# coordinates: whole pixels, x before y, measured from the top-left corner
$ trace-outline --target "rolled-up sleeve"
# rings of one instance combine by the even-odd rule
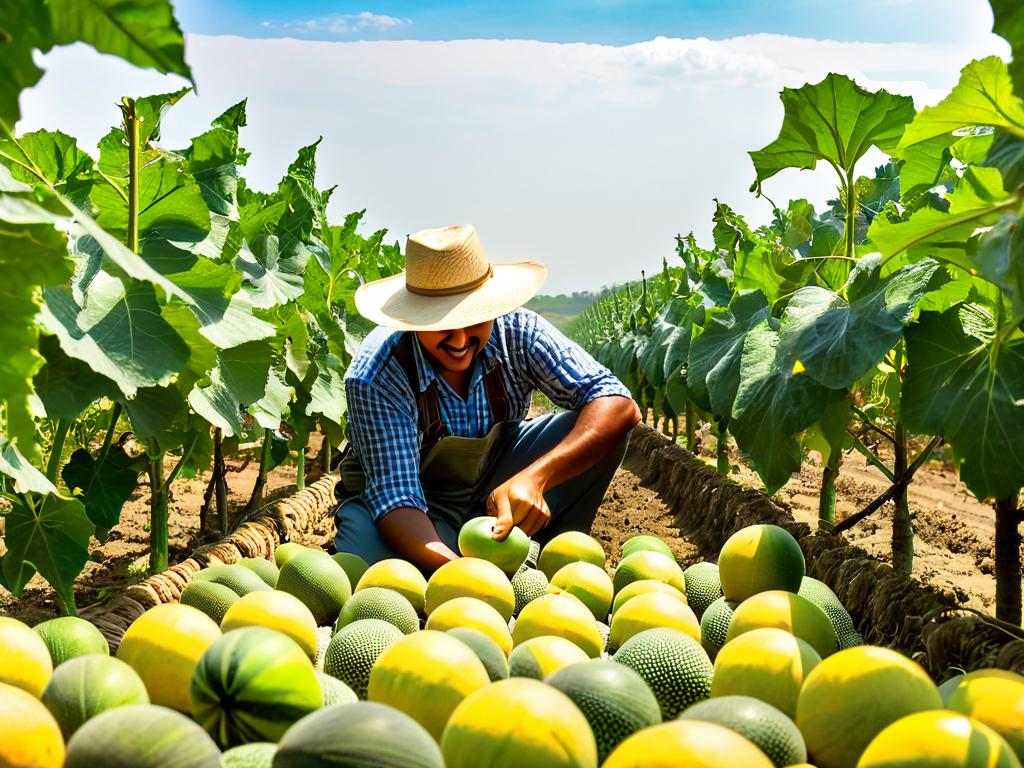
[[[524,344],[531,377],[535,386],[560,407],[576,411],[597,398],[607,396],[618,396],[631,397],[629,390],[605,367],[599,363],[580,346],[566,337],[545,319],[533,313],[524,314],[525,324]]]
[[[387,389],[358,379],[346,380],[346,391],[351,439],[362,466],[366,481],[363,497],[375,521],[389,511],[399,507],[412,507],[427,511],[427,506],[419,476],[419,438],[415,415],[400,397]]]

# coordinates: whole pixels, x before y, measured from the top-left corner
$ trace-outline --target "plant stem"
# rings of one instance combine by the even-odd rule
[[[305,487],[305,461],[306,459],[304,446],[298,452],[296,463],[296,486],[298,490],[303,490]]]
[[[691,453],[695,452],[696,446],[696,414],[693,404],[688,400],[686,404],[685,421],[686,447]]]
[[[124,127],[128,145],[129,174],[128,179],[128,239],[127,246],[134,253],[139,253],[139,179],[141,151],[139,123],[135,113],[135,104],[132,99],[124,98],[121,105],[124,121]]]
[[[896,481],[896,476],[860,438],[851,430],[847,429],[847,434],[853,439],[853,444],[857,451],[861,453],[869,463],[877,469],[892,483]]]
[[[914,548],[913,538],[914,532],[907,495],[907,484],[903,484],[894,498],[895,507],[893,520],[892,541],[892,552],[893,566],[897,571],[907,574],[912,572]],[[894,474],[899,478],[907,472],[907,437],[905,428],[901,422],[897,422],[895,428],[896,441],[895,445]]]
[[[65,443],[71,424],[71,420],[62,418],[58,419],[46,468],[46,477],[56,486],[58,479],[58,473]]]
[[[168,545],[168,489],[164,480],[163,461],[163,452],[155,452],[155,456],[151,454],[149,460],[149,477],[151,489],[150,518],[150,533],[151,545],[149,569],[151,573],[159,573],[167,569],[169,564]]]
[[[829,459],[823,469],[819,500],[818,517],[818,527],[822,530],[831,530],[834,526],[836,502],[836,480],[839,474],[839,470],[842,460],[842,451],[833,447],[830,453]]]
[[[227,506],[226,470],[224,458],[222,429],[216,428],[214,439],[214,490],[220,531],[222,535],[227,535],[229,530],[229,524]]]
[[[728,451],[728,433],[727,428],[718,423],[715,430],[716,438],[716,468],[719,475],[727,476],[730,470]]]
[[[1018,507],[1018,492],[995,502],[996,517],[995,538],[996,610],[996,617],[1015,626],[1021,626],[1022,614],[1021,557],[1020,551],[1021,539],[1019,528],[1021,520],[1021,511]]]
[[[855,258],[856,253],[855,249],[856,241],[855,237],[856,221],[856,217],[858,202],[856,198],[856,187],[852,168],[846,175],[845,181],[846,192],[845,199],[846,205],[845,228],[845,256],[851,259]]]
[[[325,436],[322,445],[321,451],[322,469],[324,475],[329,474],[331,466],[331,457],[332,447],[330,439]]]
[[[111,418],[106,432],[104,437],[104,441],[96,459],[97,465],[101,465],[106,459],[109,454],[115,432],[122,410],[122,406],[120,402],[115,402],[111,410]]]
[[[262,443],[258,475],[254,485],[252,493],[246,507],[246,511],[253,510],[262,498],[267,476],[269,462],[272,433],[271,429],[265,429]]]

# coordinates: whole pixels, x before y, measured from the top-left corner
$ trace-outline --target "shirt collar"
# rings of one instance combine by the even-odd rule
[[[474,362],[474,370],[471,378],[470,389],[474,387],[485,371],[491,370],[498,362],[500,358],[498,323],[495,322],[490,337]],[[435,370],[427,358],[422,346],[414,334],[413,339],[413,347],[419,387],[419,391],[423,392],[432,384],[434,380],[439,378]]]

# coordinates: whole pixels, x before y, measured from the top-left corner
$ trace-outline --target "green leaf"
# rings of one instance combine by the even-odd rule
[[[47,416],[54,419],[76,419],[92,403],[104,396],[116,395],[117,387],[107,378],[96,373],[85,362],[65,355],[56,336],[45,334],[39,337],[39,351],[46,361],[33,380],[35,392],[42,402]]]
[[[799,434],[824,416],[828,406],[843,395],[829,390],[806,376],[793,373],[792,365],[779,354],[779,334],[772,326],[773,321],[766,319],[758,323],[745,334],[739,368],[739,378],[729,428],[739,447],[751,461],[770,495],[783,486],[802,465],[803,457]]]
[[[300,242],[293,242],[289,245],[283,244],[277,235],[262,235],[251,241],[251,249],[243,248],[234,261],[235,268],[243,274],[244,284],[254,306],[261,308],[268,308],[300,298],[304,289],[304,272],[310,256],[309,250]]]
[[[1018,216],[1011,214],[1005,216],[990,230],[980,238],[978,247],[973,259],[981,276],[998,286],[1011,302],[1014,322],[1019,323],[1024,317],[1024,235],[1021,231],[1021,220]]]
[[[922,434],[942,435],[952,445],[962,481],[980,499],[1006,497],[1024,486],[1024,445],[1020,438],[1024,428],[1024,338],[1005,339],[998,336],[996,322],[990,310],[978,304],[962,304],[943,313],[922,313],[919,321],[906,330],[908,364],[903,386],[901,417],[909,429]]]
[[[102,53],[112,54],[138,66],[151,68],[163,73],[174,73],[192,80],[191,71],[184,58],[184,39],[169,0],[47,0],[51,10],[53,29],[53,44],[61,45],[84,41]]]
[[[152,439],[160,443],[161,449],[165,451],[181,445],[188,428],[188,407],[184,396],[177,386],[140,388],[133,399],[119,399],[131,423],[133,431],[138,439],[144,441]]]
[[[268,382],[268,373],[271,363],[271,347],[264,341],[255,341],[217,352],[218,365],[209,373],[209,382],[197,384],[189,394],[188,401],[194,410],[213,425],[221,428],[226,436],[233,436],[243,429],[239,406],[249,406],[259,401],[265,396]]]
[[[18,100],[22,90],[34,86],[44,73],[33,61],[33,49],[47,51],[53,46],[50,14],[43,3],[8,1],[0,3],[0,85],[0,132],[10,134],[21,115]]]
[[[37,183],[40,176],[59,193],[63,195],[75,205],[81,207],[85,206],[93,181],[94,160],[79,148],[75,139],[61,132],[41,130],[19,136],[16,141],[11,138],[0,139],[0,161],[9,167],[14,178],[31,185]]]
[[[51,584],[62,603],[71,611],[74,607],[74,580],[87,563],[89,542],[94,529],[81,502],[74,499],[67,499],[51,493],[33,500],[29,497],[11,499],[11,511],[5,515],[5,540],[7,552],[0,560],[0,582],[16,597],[20,597],[26,584],[37,571]]]
[[[818,161],[825,161],[833,167],[843,180],[851,176],[858,160],[874,145],[888,154],[897,146],[906,124],[913,119],[915,112],[911,97],[894,95],[882,90],[873,93],[862,88],[846,76],[831,73],[818,84],[808,84],[798,89],[784,89],[781,94],[785,115],[778,139],[762,149],[750,153],[757,174],[751,190],[759,193],[764,180],[787,168],[814,169]]]
[[[22,455],[14,441],[9,440],[6,436],[0,435],[0,473],[13,480],[15,493],[38,493],[43,494],[56,492],[55,486]]]
[[[46,331],[57,336],[65,353],[85,362],[96,372],[112,380],[129,399],[139,388],[167,385],[183,367],[189,356],[189,349],[172,327],[162,318],[152,285],[135,281],[126,282],[101,272],[91,282],[82,304],[66,286],[43,289],[45,303],[40,312],[40,322]]]
[[[852,272],[842,295],[814,286],[802,288],[793,295],[782,317],[778,356],[792,365],[798,361],[806,370],[806,375],[830,389],[846,389],[877,365],[900,339],[905,325],[912,317],[916,304],[944,275],[935,261],[928,259],[903,267],[885,279],[880,277],[880,254],[872,254],[862,258]]]
[[[1024,7],[1016,0],[989,0],[994,16],[993,32],[1001,36],[1010,44],[1013,60],[1010,66],[1010,73],[1013,77],[1015,92],[1024,99]]]
[[[280,424],[290,413],[294,393],[294,389],[286,384],[281,373],[271,369],[268,378],[265,395],[259,400],[251,405],[249,411],[261,428],[275,430],[280,428]],[[312,423],[306,426],[307,419],[290,419],[291,425],[297,432],[305,426],[304,434],[306,438],[313,427]],[[301,442],[305,445],[305,437]]]
[[[122,447],[113,446],[101,464],[85,449],[78,449],[73,453],[61,471],[62,478],[69,491],[82,501],[89,520],[99,529],[109,529],[118,524],[123,505],[128,501],[138,484],[138,476],[145,462],[129,457]]]
[[[847,431],[851,409],[851,401],[844,397],[835,400],[829,405],[821,419],[809,428],[804,435],[803,442],[804,447],[810,450],[816,450],[822,455],[822,463],[827,465],[833,454],[852,444],[852,440]]]

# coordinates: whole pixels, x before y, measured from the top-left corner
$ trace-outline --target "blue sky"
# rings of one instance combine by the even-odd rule
[[[959,40],[978,32],[978,15],[970,0],[645,0],[521,0],[497,2],[481,0],[446,1],[370,0],[361,3],[344,0],[175,0],[178,15],[187,31],[205,34],[235,34],[248,37],[278,37],[286,35],[302,39],[335,40],[417,39],[421,40],[486,39],[529,39],[550,42],[589,42],[620,45],[653,39],[658,36],[719,39],[755,33],[772,33],[831,40],[883,42],[939,42]]]

